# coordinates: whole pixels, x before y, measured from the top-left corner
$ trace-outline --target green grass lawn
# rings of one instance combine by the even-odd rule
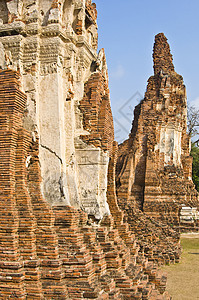
[[[171,296],[172,296],[172,300],[194,300],[199,299],[199,234],[192,235],[186,234],[188,235],[182,235],[181,240],[181,244],[183,248],[182,258],[179,264],[166,266],[162,269],[168,273],[167,289]]]

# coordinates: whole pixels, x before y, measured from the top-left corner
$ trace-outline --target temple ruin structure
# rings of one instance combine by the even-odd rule
[[[192,158],[190,155],[191,140],[187,133],[187,106],[186,89],[182,77],[175,72],[169,45],[166,38],[163,33],[156,35],[153,54],[154,68],[154,75],[149,78],[146,92],[144,98],[135,109],[132,129],[128,140],[124,141],[119,147],[119,152],[117,166],[117,192],[119,201],[141,210],[155,219],[163,221],[178,227],[180,226],[180,212],[183,207],[199,207],[198,194],[192,181]],[[198,220],[191,225],[198,227]]]
[[[104,48],[98,51],[97,14],[96,5],[90,0],[0,0],[0,7],[0,217],[0,299],[60,299],[76,300],[80,299],[119,300],[135,299],[166,300],[170,298],[166,290],[166,275],[159,270],[160,265],[178,262],[181,252],[178,232],[172,229],[167,220],[179,225],[179,206],[183,204],[191,206],[197,211],[197,195],[191,180],[191,160],[189,156],[189,140],[186,134],[186,95],[182,77],[175,73],[168,45],[163,34],[157,35],[154,50],[154,65],[155,75],[150,78],[145,98],[136,109],[132,132],[128,140],[118,147],[114,137],[113,117],[111,112],[107,65]],[[163,210],[166,217],[162,217]],[[178,192],[183,188],[183,193]]]

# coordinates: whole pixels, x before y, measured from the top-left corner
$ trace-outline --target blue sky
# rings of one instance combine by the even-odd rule
[[[144,95],[147,84],[147,80],[153,73],[152,53],[154,40],[155,35],[160,32],[164,32],[170,45],[174,60],[174,64],[176,72],[183,76],[187,91],[188,101],[199,107],[199,0],[166,0],[168,1],[148,0],[95,0],[98,11],[99,43],[99,48],[105,48],[109,73],[111,100],[111,104],[114,116],[116,139],[120,142],[127,137],[130,130],[133,117],[133,108]]]

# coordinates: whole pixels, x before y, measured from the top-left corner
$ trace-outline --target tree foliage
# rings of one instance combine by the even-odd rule
[[[196,187],[197,191],[199,191],[199,148],[196,144],[192,143],[191,155],[193,158],[193,166],[192,173],[193,181]]]
[[[195,185],[197,190],[199,191],[199,109],[198,109],[194,106],[188,106],[187,113],[187,125],[188,133],[192,140],[191,155],[193,158],[192,175],[193,181]]]
[[[194,106],[188,105],[187,112],[187,127],[189,136],[192,138],[192,143],[198,145],[199,147],[199,109],[198,109]]]

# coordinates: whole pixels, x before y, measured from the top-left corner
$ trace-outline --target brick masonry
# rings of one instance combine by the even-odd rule
[[[112,150],[114,138],[114,129],[112,113],[110,103],[110,98],[108,86],[108,83],[104,77],[103,78],[102,72],[97,72],[96,70],[85,84],[84,97],[80,104],[80,108],[83,114],[84,129],[88,131],[89,135],[81,136],[82,139],[87,143],[101,148],[105,151],[109,151],[110,155],[112,154]]]

